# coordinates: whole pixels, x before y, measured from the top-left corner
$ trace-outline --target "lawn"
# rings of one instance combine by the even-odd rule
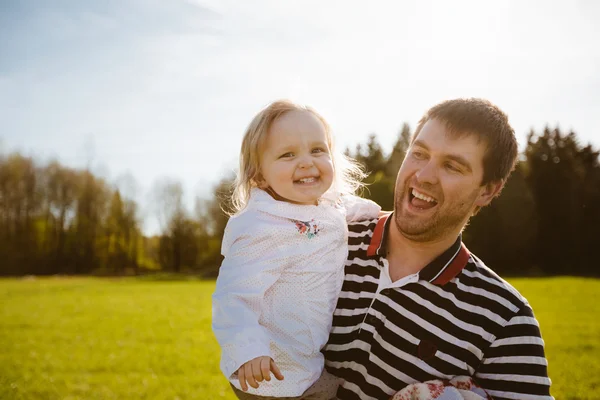
[[[144,279],[45,278],[0,280],[0,399],[235,399],[218,369],[219,351],[210,328],[210,298],[215,282],[190,280],[152,281]],[[558,399],[600,399],[600,280],[572,278],[550,278],[546,279],[516,279],[510,280],[530,301],[540,322],[546,343],[550,374],[553,381],[553,395]]]

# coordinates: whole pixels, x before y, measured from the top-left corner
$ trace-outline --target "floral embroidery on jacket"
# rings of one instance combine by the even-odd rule
[[[313,218],[309,221],[301,221],[292,219],[292,222],[294,222],[300,234],[305,234],[310,239],[317,235],[320,230],[317,223],[316,224]]]

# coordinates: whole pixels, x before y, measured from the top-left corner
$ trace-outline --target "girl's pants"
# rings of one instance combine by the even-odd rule
[[[278,397],[260,396],[247,393],[238,389],[232,385],[231,386],[238,399],[243,400],[327,400],[334,399],[339,385],[339,379],[336,377],[330,374],[324,369],[322,374],[319,379],[302,394],[302,395],[294,397]]]

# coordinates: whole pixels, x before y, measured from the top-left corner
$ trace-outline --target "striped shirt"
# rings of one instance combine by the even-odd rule
[[[495,399],[552,399],[549,393],[550,382],[539,325],[526,299],[467,250],[459,237],[450,248],[416,274],[391,282],[386,254],[386,237],[390,218],[382,218],[349,225],[349,253],[345,268],[345,278],[334,316],[331,334],[324,352],[328,371],[343,379],[338,394],[338,399],[386,399],[409,384],[464,375],[471,376]]]

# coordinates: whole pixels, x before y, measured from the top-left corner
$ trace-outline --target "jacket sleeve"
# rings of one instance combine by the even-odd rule
[[[373,201],[352,195],[344,195],[340,197],[346,210],[346,218],[347,222],[351,222],[362,221],[377,218],[381,211],[381,207]]]
[[[488,392],[495,399],[554,399],[550,394],[550,381],[547,371],[547,361],[545,357],[544,346],[538,323],[530,307],[526,304],[510,319],[487,350],[481,363],[475,375],[478,384]]]
[[[225,376],[229,378],[246,362],[260,356],[270,356],[270,339],[263,326],[258,323],[263,309],[265,292],[275,283],[285,267],[283,258],[278,257],[278,249],[266,224],[247,224],[232,217],[227,226],[222,251],[224,259],[220,268],[215,291],[212,298],[212,328],[222,350],[221,369]]]

